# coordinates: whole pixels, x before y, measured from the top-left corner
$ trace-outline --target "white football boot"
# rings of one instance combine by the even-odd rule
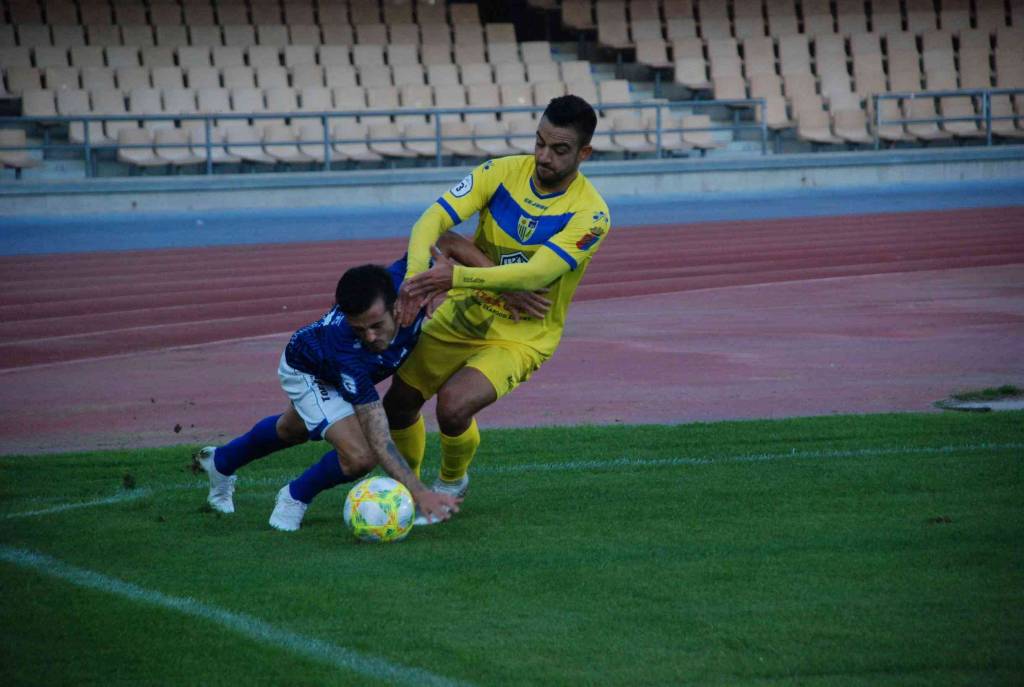
[[[280,531],[298,531],[307,508],[307,504],[293,498],[290,493],[290,487],[287,483],[277,494],[275,506],[269,520],[270,526]]]
[[[201,449],[195,454],[194,459],[199,466],[207,473],[210,486],[207,501],[212,508],[220,513],[230,514],[234,512],[233,495],[237,479],[235,475],[227,476],[219,472],[215,466],[214,457],[216,447],[209,446]]]
[[[469,478],[467,473],[460,481],[452,482],[445,481],[438,477],[434,482],[431,488],[433,492],[447,494],[460,498],[464,497],[468,489]],[[420,513],[418,506],[416,512],[416,516],[413,522],[414,526],[420,526],[436,524],[444,521],[429,519]]]

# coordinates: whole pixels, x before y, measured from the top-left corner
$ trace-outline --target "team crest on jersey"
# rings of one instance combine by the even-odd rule
[[[595,232],[592,228],[591,231],[586,234],[576,243],[576,247],[580,250],[585,251],[592,247],[600,238],[600,233]]]
[[[454,197],[459,198],[466,196],[473,189],[473,175],[469,174],[458,183],[450,189],[450,192]]]
[[[346,374],[342,374],[341,377],[342,382],[345,388],[350,394],[355,395],[357,392],[357,386],[355,380],[350,376]]]
[[[537,228],[538,220],[521,215],[518,221],[517,231],[518,237],[521,243],[526,243],[533,235]]]
[[[529,261],[528,257],[523,252],[519,251],[514,253],[507,254],[503,254],[500,259],[500,264],[503,265],[525,263]]]

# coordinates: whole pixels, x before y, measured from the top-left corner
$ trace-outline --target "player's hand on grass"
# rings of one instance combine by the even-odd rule
[[[425,489],[413,496],[421,514],[432,522],[438,522],[446,520],[459,511],[459,505],[463,499],[449,494],[438,493],[429,489]]]
[[[542,320],[550,309],[551,301],[545,295],[549,289],[543,289],[533,292],[508,292],[501,294],[513,319],[517,323],[521,316],[527,316]]]

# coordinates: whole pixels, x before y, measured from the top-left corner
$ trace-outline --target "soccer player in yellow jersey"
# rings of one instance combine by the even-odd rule
[[[425,428],[420,409],[427,399],[437,394],[437,419],[441,435],[441,474],[433,489],[462,496],[468,485],[467,469],[481,441],[474,415],[522,383],[551,356],[560,341],[571,299],[591,259],[611,229],[607,204],[578,167],[592,154],[590,143],[596,124],[595,112],[585,100],[571,95],[552,99],[538,123],[534,154],[500,158],[483,163],[431,205],[414,225],[409,242],[407,278],[399,296],[399,318],[411,318],[425,301],[435,301],[448,291],[447,298],[424,327],[419,343],[395,376],[384,401],[394,441],[412,468],[417,470],[425,452]],[[462,267],[435,254],[435,265],[428,269],[434,243],[443,232],[479,212],[479,220],[473,241],[496,265],[492,267]],[[544,308],[518,299],[542,289],[548,300]]]

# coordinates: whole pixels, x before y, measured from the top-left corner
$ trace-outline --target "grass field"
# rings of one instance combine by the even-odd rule
[[[221,516],[205,508],[205,484],[187,470],[191,447],[39,457],[0,457],[0,683],[13,684],[532,684],[537,685],[752,684],[855,685],[1021,684],[1024,680],[1024,413],[859,416],[657,427],[597,427],[486,432],[464,511],[451,523],[417,530],[394,546],[358,543],[341,527],[342,488],[323,495],[311,507],[300,533],[272,532],[266,524],[276,490],[322,452],[323,445],[304,446],[259,462],[240,472],[235,516]],[[436,435],[427,454],[436,457]]]

